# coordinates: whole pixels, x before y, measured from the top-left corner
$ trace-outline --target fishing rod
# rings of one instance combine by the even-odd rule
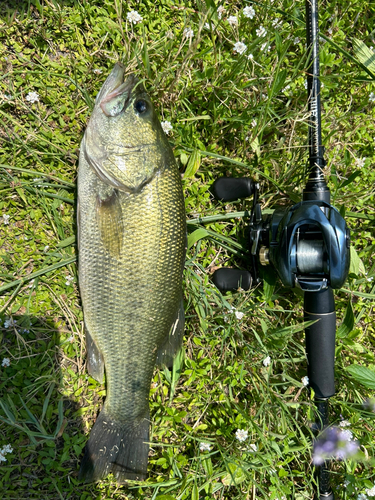
[[[213,282],[221,291],[236,290],[240,287],[246,290],[260,282],[260,270],[262,266],[271,266],[277,273],[284,286],[300,288],[304,293],[304,320],[311,323],[305,330],[309,386],[314,391],[316,411],[316,431],[321,431],[329,425],[329,398],[335,394],[334,370],[336,318],[333,290],[341,287],[347,279],[350,257],[350,235],[344,219],[330,203],[330,191],[326,183],[324,173],[325,163],[321,135],[318,9],[317,0],[306,0],[306,33],[309,61],[307,73],[309,161],[307,171],[307,182],[300,202],[289,208],[282,207],[276,208],[272,215],[262,216],[258,195],[259,185],[248,178],[218,178],[210,189],[216,198],[223,201],[230,201],[253,196],[253,204],[249,223],[250,235],[251,272],[247,270],[224,268],[217,270],[213,276]],[[335,500],[330,483],[329,462],[327,461],[317,469],[318,487],[314,500]]]

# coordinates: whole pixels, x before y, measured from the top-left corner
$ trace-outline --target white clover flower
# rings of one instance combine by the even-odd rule
[[[271,48],[271,45],[270,45],[266,42],[261,45],[261,49],[260,50],[265,52],[269,52]]]
[[[10,364],[10,359],[8,358],[3,358],[2,362],[2,366],[5,367],[9,367],[11,363]]]
[[[205,451],[210,451],[211,449],[211,444],[205,442],[201,442],[199,447],[200,451],[204,452]]]
[[[364,166],[366,159],[366,157],[362,158],[357,158],[355,161],[356,166],[360,168],[362,168]]]
[[[3,101],[8,101],[13,99],[13,97],[12,96],[8,94],[4,94],[0,93],[0,97],[2,100]]]
[[[194,37],[194,33],[192,29],[190,28],[185,28],[183,34],[184,37],[192,39]]]
[[[65,278],[66,280],[65,284],[66,286],[70,286],[72,282],[73,280],[74,282],[74,277],[73,277],[69,275],[68,274]]]
[[[9,445],[4,445],[2,449],[0,451],[0,462],[6,461],[5,455],[8,453],[12,453],[13,452],[13,448],[8,444]]]
[[[282,20],[278,18],[277,18],[273,20],[272,25],[275,29],[278,29],[282,27]]]
[[[234,44],[234,48],[233,50],[241,55],[242,54],[247,50],[247,46],[242,42],[237,42]]]
[[[39,102],[39,94],[37,92],[33,91],[27,94],[26,99],[28,101],[31,103]]]
[[[235,311],[235,315],[238,320],[241,320],[243,318],[244,314],[244,313],[239,311]]]
[[[262,26],[260,26],[260,28],[256,30],[256,33],[258,37],[262,37],[266,35],[267,33],[266,29]]]
[[[50,248],[49,245],[46,245],[43,250],[44,253],[46,253],[49,249]]]
[[[33,182],[42,182],[45,180],[42,178],[35,178],[34,177]],[[39,184],[38,183],[38,187],[40,187],[43,185]]]
[[[360,493],[357,498],[357,500],[368,500],[367,496],[365,494],[361,493]]]
[[[13,452],[13,448],[8,444],[6,445],[4,445],[1,451],[2,454],[12,453]]]
[[[263,361],[263,365],[266,367],[270,365],[271,361],[271,357],[269,356],[267,356]]]
[[[366,494],[371,497],[374,497],[375,495],[375,485],[370,489],[366,489]]]
[[[347,420],[342,420],[341,422],[340,420],[339,426],[344,428],[345,427],[349,427],[351,425],[349,421]]]
[[[93,73],[97,74],[101,74],[102,72],[102,70],[100,69],[95,69],[94,68]]]
[[[257,452],[258,450],[257,445],[255,444],[250,444],[249,447],[250,452]]]
[[[133,10],[127,14],[127,20],[132,23],[135,24],[136,24],[140,23],[143,19],[141,15],[138,12],[134,10]]]
[[[300,43],[300,38],[299,37],[295,37],[293,41],[294,44],[296,45]]]
[[[249,54],[245,57],[247,57],[247,59],[252,60],[254,56],[252,55],[254,54]]]
[[[166,135],[170,135],[169,134],[173,129],[173,127],[170,121],[162,121],[161,124],[163,130]]]
[[[243,15],[248,18],[253,19],[255,15],[255,11],[253,7],[252,6],[248,6],[243,9]]]
[[[222,18],[223,13],[225,12],[225,8],[223,6],[219,6],[217,10],[218,19],[221,20]]]
[[[210,30],[210,26],[208,22],[207,21],[204,25],[204,28],[208,30]]]
[[[237,429],[235,436],[238,441],[243,442],[248,438],[248,432],[247,430]]]
[[[230,25],[233,26],[238,26],[238,20],[236,16],[230,16],[227,20]]]
[[[3,214],[3,224],[5,225],[9,225],[9,223],[10,215],[6,214]]]
[[[375,96],[374,92],[371,92],[369,96],[369,100],[370,102],[374,102],[375,100]]]
[[[301,380],[302,383],[305,387],[309,385],[309,378],[308,376],[304,376]]]

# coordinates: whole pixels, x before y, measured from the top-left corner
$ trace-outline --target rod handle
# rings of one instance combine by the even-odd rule
[[[309,384],[315,393],[315,397],[323,399],[335,395],[334,370],[335,347],[336,317],[334,300],[332,288],[329,287],[318,292],[305,292],[304,301],[304,317],[305,321],[315,321],[315,323],[305,328]]]

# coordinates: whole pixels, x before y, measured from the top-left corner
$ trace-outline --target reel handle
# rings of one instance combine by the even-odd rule
[[[241,288],[244,290],[250,290],[252,283],[252,277],[249,271],[239,269],[229,268],[220,268],[213,274],[212,279],[213,282],[218,289],[223,292],[230,291],[235,291]]]
[[[216,199],[223,201],[234,201],[238,199],[250,197],[254,192],[256,188],[254,182],[250,179],[245,177],[241,178],[223,177],[216,180],[212,185],[210,190]]]

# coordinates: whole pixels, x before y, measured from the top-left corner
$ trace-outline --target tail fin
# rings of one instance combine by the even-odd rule
[[[147,476],[149,430],[150,422],[148,417],[133,421],[122,423],[117,422],[107,414],[104,406],[95,423],[86,446],[79,473],[79,480],[86,483],[97,481],[105,478],[109,473],[113,473],[116,479],[120,483],[130,480],[144,480]]]

